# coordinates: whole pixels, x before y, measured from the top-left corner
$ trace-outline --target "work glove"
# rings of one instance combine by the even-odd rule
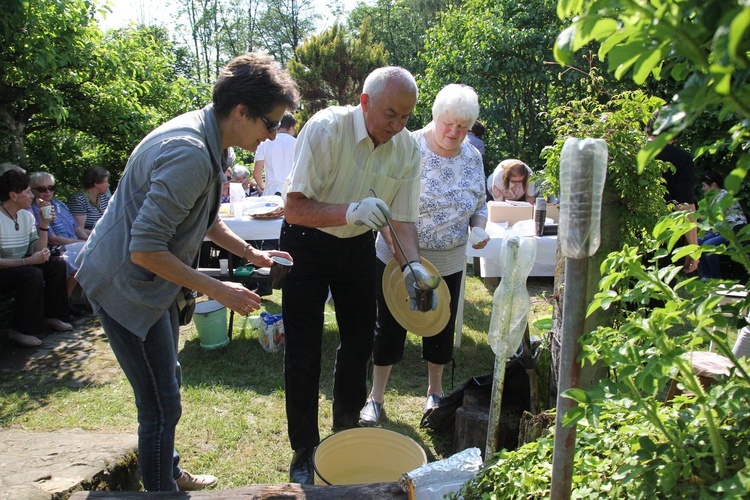
[[[432,278],[432,274],[428,273],[422,264],[418,262],[412,262],[409,267],[407,265],[403,272],[406,290],[410,298],[410,310],[418,310],[418,303],[416,287],[416,277]],[[433,290],[432,297],[431,310],[436,310],[438,303],[437,293]]]
[[[381,199],[372,197],[368,197],[358,202],[351,203],[346,213],[346,220],[348,224],[360,225],[364,225],[371,229],[378,231],[385,226],[391,217],[391,213],[387,204]]]

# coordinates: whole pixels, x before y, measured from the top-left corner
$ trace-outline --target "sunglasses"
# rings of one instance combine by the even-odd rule
[[[42,193],[47,192],[54,192],[56,188],[53,184],[49,186],[40,186],[32,188],[33,189],[38,191]]]
[[[280,121],[272,121],[268,119],[262,115],[260,115],[260,118],[264,123],[266,127],[268,132],[272,132],[276,130],[280,127]]]

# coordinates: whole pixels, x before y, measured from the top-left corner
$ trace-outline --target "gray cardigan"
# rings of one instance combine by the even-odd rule
[[[127,163],[124,174],[106,211],[95,227],[77,261],[80,267],[76,277],[88,296],[100,304],[107,314],[140,338],[145,338],[148,331],[174,302],[181,287],[133,263],[130,253],[170,251],[187,265],[192,266],[207,231],[217,220],[222,184],[229,151],[222,151],[218,123],[212,105],[201,110],[186,113],[160,126],[143,139]]]

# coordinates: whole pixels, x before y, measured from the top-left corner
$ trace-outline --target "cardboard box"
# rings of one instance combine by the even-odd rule
[[[509,228],[518,221],[533,219],[533,205],[526,203],[521,204],[517,202],[511,204],[507,202],[497,201],[490,201],[488,204],[488,214],[490,222],[507,222]]]

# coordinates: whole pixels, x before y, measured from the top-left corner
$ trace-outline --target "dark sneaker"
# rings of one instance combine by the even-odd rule
[[[383,403],[379,403],[370,398],[360,413],[359,425],[367,427],[375,426],[380,423],[380,419],[385,415],[385,411],[383,407]]]
[[[290,476],[290,482],[302,484],[314,484],[313,449],[307,448],[295,451],[290,467],[289,478]]]

